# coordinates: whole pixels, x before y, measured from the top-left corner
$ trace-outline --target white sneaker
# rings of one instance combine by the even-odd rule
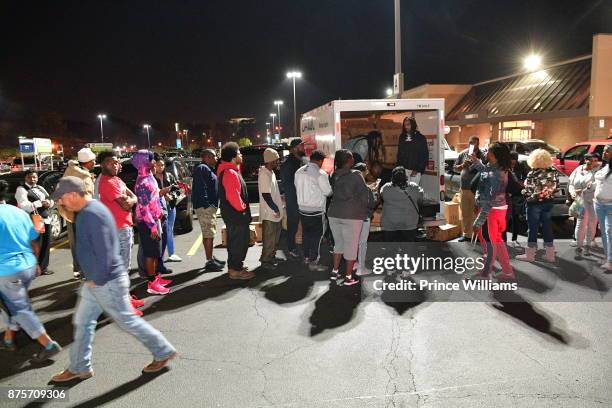
[[[167,261],[174,262],[181,262],[182,260],[183,259],[178,256],[179,255],[173,254],[167,258]]]
[[[572,240],[570,243],[570,246],[573,247],[577,247],[578,245],[576,240]]]

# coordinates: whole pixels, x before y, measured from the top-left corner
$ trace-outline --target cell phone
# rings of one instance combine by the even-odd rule
[[[476,146],[470,144],[468,149],[468,153],[470,156],[473,155],[474,151],[474,147]]]

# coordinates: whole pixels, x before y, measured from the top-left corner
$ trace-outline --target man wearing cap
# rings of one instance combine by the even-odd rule
[[[264,152],[264,165],[259,170],[258,179],[259,201],[260,205],[259,210],[259,216],[262,223],[262,231],[263,235],[262,239],[263,247],[260,261],[263,267],[272,268],[277,267],[277,262],[275,257],[282,227],[282,219],[284,214],[284,210],[279,187],[274,171],[278,168],[279,162],[279,154],[274,148],[266,148]]]
[[[120,328],[131,334],[144,344],[154,356],[153,362],[144,367],[143,372],[157,372],[167,365],[168,361],[177,355],[174,348],[161,333],[140,317],[135,314],[130,301],[129,291],[130,281],[120,254],[118,233],[115,221],[111,213],[105,205],[88,197],[83,180],[73,176],[68,176],[61,179],[54,193],[54,197],[71,212],[78,213],[76,220],[77,257],[81,266],[85,281],[80,288],[79,299],[73,319],[75,329],[74,342],[70,354],[70,363],[68,368],[52,377],[51,382],[62,382],[90,378],[93,374],[91,363],[93,337],[98,318],[103,311],[116,322]]]
[[[94,167],[96,163],[96,155],[88,148],[83,148],[77,152],[77,160],[69,160],[67,168],[64,173],[64,177],[69,176],[73,176],[82,179],[85,185],[86,194],[91,198],[94,193],[94,175],[90,172]],[[76,258],[75,223],[75,214],[69,211],[64,207],[60,205],[58,207],[60,215],[67,221],[67,233],[70,245],[73,262],[73,271],[74,277],[78,279],[80,276],[80,267]]]
[[[297,200],[296,189],[294,184],[295,172],[303,165],[302,161],[305,154],[303,142],[300,138],[296,138],[290,141],[290,153],[283,162],[280,168],[280,176],[286,202],[287,222],[287,247],[289,254],[295,258],[300,257],[296,247],[295,238],[297,231],[299,220],[299,210]]]

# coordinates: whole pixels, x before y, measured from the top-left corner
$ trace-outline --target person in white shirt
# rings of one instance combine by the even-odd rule
[[[278,182],[274,171],[278,169],[279,165],[279,153],[274,149],[270,148],[266,148],[264,152],[264,166],[261,167],[258,174],[258,186],[259,194],[260,212],[259,216],[262,223],[262,242],[263,246],[260,261],[262,266],[268,268],[275,268],[278,264],[276,256],[282,225],[284,210]]]
[[[17,206],[31,215],[35,213],[39,214],[43,219],[45,226],[45,230],[39,236],[40,251],[38,257],[38,263],[41,269],[42,275],[50,275],[54,272],[48,270],[50,249],[51,233],[51,214],[50,209],[53,207],[54,203],[49,194],[43,187],[38,185],[38,176],[36,172],[28,169],[25,173],[25,183],[17,188],[15,195]]]
[[[309,163],[301,167],[296,171],[294,180],[300,217],[302,225],[302,241],[304,256],[304,262],[308,265],[310,270],[323,270],[327,267],[318,264],[320,244],[323,234],[325,219],[326,198],[332,194],[332,190],[327,173],[321,169],[324,160],[326,156],[322,151],[316,150],[311,154]]]
[[[605,147],[602,159],[602,163],[606,163],[595,173],[595,187],[594,198],[595,208],[599,222],[601,232],[603,248],[606,255],[606,262],[601,266],[604,270],[608,271],[612,270],[612,177],[609,176],[612,174],[612,143]]]
[[[595,174],[599,168],[597,164],[598,156],[591,154],[584,155],[584,163],[576,168],[571,174],[569,178],[569,190],[570,194],[574,200],[580,200],[582,204],[582,210],[580,214],[577,218],[575,233],[577,244],[577,252],[585,255],[589,254],[591,245],[594,240],[598,222],[593,201],[595,190]],[[586,238],[586,247],[584,245]]]

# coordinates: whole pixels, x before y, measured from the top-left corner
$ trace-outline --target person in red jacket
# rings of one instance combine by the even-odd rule
[[[221,148],[221,161],[217,170],[219,186],[219,200],[222,219],[226,225],[228,260],[228,274],[231,279],[251,279],[255,274],[245,268],[243,263],[247,253],[250,239],[249,225],[252,219],[248,199],[247,186],[241,174],[239,166],[242,162],[242,157],[238,144],[229,141]]]

